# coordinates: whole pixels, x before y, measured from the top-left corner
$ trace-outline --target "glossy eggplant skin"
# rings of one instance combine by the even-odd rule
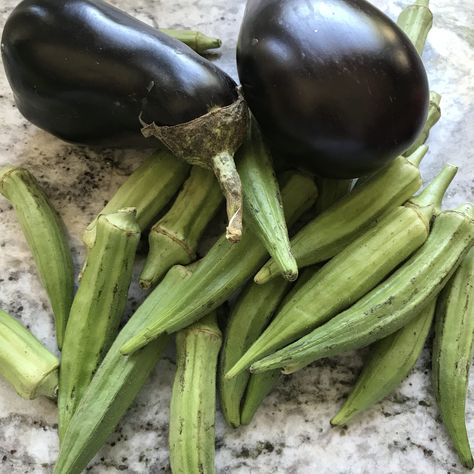
[[[180,42],[135,19],[124,12],[100,0],[25,0],[16,7],[6,22],[2,38],[2,56],[4,65],[19,111],[32,123],[67,141],[84,144],[120,147],[145,145],[154,146],[141,135],[140,117],[147,123],[154,122],[158,125],[177,125],[204,115],[212,108],[230,105],[237,98],[236,85],[232,79],[217,67]]]
[[[246,100],[261,127],[266,138],[277,154],[284,155],[287,165],[297,165],[328,178],[354,178],[377,170],[408,147],[421,130],[426,117],[429,98],[427,77],[421,60],[410,40],[396,25],[372,5],[362,0],[248,0],[239,36],[237,51],[238,72]]]

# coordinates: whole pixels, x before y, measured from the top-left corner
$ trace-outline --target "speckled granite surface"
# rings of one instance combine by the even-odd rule
[[[351,354],[323,361],[289,378],[266,402],[251,425],[236,431],[227,428],[219,414],[217,421],[217,469],[219,473],[299,474],[322,473],[463,473],[440,424],[430,387],[429,354],[426,350],[414,372],[393,395],[344,429],[330,429],[329,420],[349,390],[361,365],[361,354]],[[105,151],[97,152],[64,144],[27,123],[16,111],[5,76],[0,70],[0,164],[10,162],[29,166],[45,187],[69,228],[77,269],[83,257],[83,250],[78,237],[91,218],[144,156],[142,152]],[[431,87],[442,94],[443,119],[430,136],[431,154],[422,165],[423,176],[428,180],[449,160],[462,168],[446,199],[448,207],[474,198],[474,81],[474,3],[461,0],[432,0],[432,9],[436,16],[424,57],[429,72]],[[171,352],[159,363],[151,379],[117,431],[90,466],[90,473],[169,473],[167,454],[167,418],[175,355]],[[0,380],[0,473],[50,473],[58,451],[55,404],[47,400],[23,401],[4,382]],[[0,306],[21,320],[50,348],[54,347],[53,329],[46,296],[36,277],[32,260],[11,208],[2,197],[0,201]],[[147,22],[169,27],[186,25],[220,36],[224,42],[222,53],[215,61],[235,76],[234,54],[235,40],[245,0],[176,0],[113,0],[114,4]],[[377,6],[394,17],[407,2],[399,0],[373,0]],[[3,0],[0,6],[0,29],[17,1]],[[474,394],[467,412],[470,436],[474,439]],[[144,295],[134,286],[128,314]]]

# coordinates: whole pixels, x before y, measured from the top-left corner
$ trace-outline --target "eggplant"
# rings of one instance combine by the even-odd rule
[[[215,171],[227,198],[230,223],[229,240],[239,240],[241,225],[241,197],[240,182],[232,156],[243,140],[247,131],[248,111],[235,82],[216,66],[179,41],[145,24],[101,0],[25,0],[16,7],[7,20],[2,37],[2,57],[6,73],[19,111],[32,123],[66,141],[81,144],[114,147],[157,146],[144,137],[157,136],[179,157]]]
[[[409,147],[421,130],[426,118],[429,100],[428,80],[422,62],[413,44],[397,25],[365,0],[248,0],[239,35],[237,51],[238,72],[245,98],[251,111],[255,116],[267,141],[276,154],[283,155],[287,167],[298,166],[327,178],[349,179],[375,172]]]

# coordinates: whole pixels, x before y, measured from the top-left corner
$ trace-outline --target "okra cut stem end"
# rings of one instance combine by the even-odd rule
[[[456,175],[458,170],[457,166],[448,163],[442,170],[426,187],[422,192],[410,200],[409,202],[421,208],[433,206],[435,215],[441,213],[441,206],[443,198],[450,184]],[[430,216],[431,218],[431,211]]]
[[[51,399],[57,399],[58,387],[59,379],[58,368],[56,368],[46,375],[38,387],[36,392],[36,396],[44,396]]]
[[[18,168],[10,164],[8,164],[1,167],[0,168],[0,191],[3,195],[5,193],[4,184],[4,179],[11,173],[17,170],[21,170]],[[7,196],[5,195],[5,197],[9,197]]]
[[[110,214],[104,214],[98,217],[100,219],[104,219],[108,221],[111,225],[122,231],[124,231],[130,234],[140,234],[140,227],[139,227],[136,219],[137,213],[136,208],[131,207],[127,208],[124,208]]]
[[[418,147],[412,154],[407,157],[407,160],[414,165],[414,166],[419,167],[423,159],[427,153],[429,149],[428,145],[423,144]]]

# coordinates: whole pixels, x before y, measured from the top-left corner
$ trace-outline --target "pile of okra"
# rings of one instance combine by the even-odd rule
[[[440,414],[452,443],[464,467],[474,467],[465,422],[465,403],[474,336],[474,206],[470,202],[456,209],[441,210],[442,200],[458,168],[447,164],[432,181],[423,185],[418,166],[429,150],[424,141],[440,117],[440,95],[432,90],[428,117],[423,131],[412,147],[377,173],[355,181],[322,179],[296,171],[275,174],[273,163],[258,131],[252,127],[236,161],[244,193],[244,232],[238,244],[220,237],[199,261],[197,247],[224,202],[218,183],[210,171],[188,165],[163,149],[150,156],[125,181],[82,235],[88,253],[80,274],[75,275],[65,226],[33,175],[25,167],[5,166],[0,169],[0,193],[11,202],[36,263],[37,273],[48,294],[55,324],[60,361],[14,318],[0,310],[0,373],[24,399],[46,396],[58,401],[60,450],[54,473],[81,473],[118,425],[168,345],[176,343],[177,359],[169,418],[169,455],[173,473],[214,473],[216,396],[227,424],[235,428],[249,424],[262,402],[283,377],[319,359],[368,346],[368,352],[356,384],[330,424],[345,425],[394,391],[414,366],[432,331],[432,382]],[[143,234],[148,232],[149,252],[140,276],[140,286],[151,291],[120,332],[138,245]],[[422,34],[409,23],[403,27],[408,35]],[[428,29],[424,18],[424,39],[416,44],[421,54]],[[232,300],[230,312],[222,310],[228,300]]]

